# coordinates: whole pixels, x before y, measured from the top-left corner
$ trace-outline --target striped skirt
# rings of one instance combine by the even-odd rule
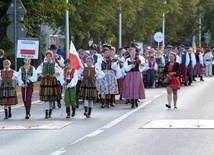
[[[123,94],[122,96],[127,99],[145,99],[145,92],[142,76],[141,72],[137,71],[133,71],[131,72],[127,72],[126,76],[124,80]]]
[[[3,80],[1,81],[0,94],[0,105],[14,105],[18,104],[18,99],[17,94],[15,88],[14,81],[10,79],[8,80]]]
[[[40,100],[43,101],[58,101],[56,100],[61,99],[61,87],[59,82],[57,81],[56,77],[43,77],[41,80],[39,93],[40,97]]]
[[[97,92],[96,81],[94,77],[84,77],[84,78],[81,85],[79,94],[79,98],[85,100],[96,100],[97,98]]]

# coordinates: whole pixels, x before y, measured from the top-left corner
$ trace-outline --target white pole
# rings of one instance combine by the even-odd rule
[[[164,49],[165,45],[165,13],[163,13],[163,17],[162,28],[163,37],[162,46]],[[165,0],[165,5],[167,3]]]
[[[121,6],[121,2],[119,2],[119,11],[120,9],[119,18],[119,45],[118,43],[119,48],[122,47],[122,19]]]
[[[199,47],[201,47],[201,15],[199,15]]]
[[[66,32],[65,30],[66,34],[65,33],[66,37],[65,35],[66,46],[66,58],[70,57],[69,56],[69,13],[67,9],[65,12],[65,24]],[[68,3],[68,0],[66,0],[66,3]]]
[[[17,2],[18,1],[14,0],[14,38],[15,48],[14,46],[15,50],[15,71],[17,71]]]

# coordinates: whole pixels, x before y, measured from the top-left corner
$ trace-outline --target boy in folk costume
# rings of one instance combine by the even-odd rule
[[[34,82],[36,82],[38,78],[37,73],[34,67],[30,65],[31,59],[29,58],[25,58],[24,60],[24,64],[19,70],[18,83],[20,87],[21,85],[22,99],[24,103],[26,112],[26,117],[24,118],[29,119],[30,117],[30,112],[32,99],[32,95],[34,90]]]
[[[8,60],[4,60],[3,63],[3,67],[4,67],[0,72],[0,86],[1,84],[0,91],[0,105],[4,106],[5,116],[4,120],[12,117],[11,109],[11,105],[14,105],[18,104],[18,99],[17,94],[15,88],[14,80],[17,80],[18,74],[17,72],[10,68],[11,62]]]
[[[47,60],[46,62],[41,63],[41,64],[37,69],[37,74],[41,77],[40,90],[39,89],[40,100],[45,102],[45,118],[51,118],[52,110],[54,101],[56,101],[60,99],[61,97],[61,86],[59,86],[64,84],[63,73],[63,71],[60,66],[52,61],[53,55],[54,54],[50,51],[47,51],[45,55]],[[60,85],[59,83],[60,80]]]
[[[83,115],[87,117],[88,118],[90,118],[91,113],[93,106],[93,100],[95,100],[97,99],[97,95],[96,78],[94,77],[97,77],[97,79],[100,79],[104,77],[106,75],[98,68],[93,66],[94,60],[92,57],[88,57],[86,60],[87,67],[84,68],[83,75],[83,79],[82,84],[80,90],[79,97],[84,100],[84,107],[85,111]]]
[[[65,118],[70,118],[70,107],[72,107],[72,117],[76,116],[75,115],[76,105],[76,87],[78,80],[78,75],[77,71],[73,68],[72,69],[72,64],[70,60],[68,59],[67,58],[64,62],[65,66],[64,71],[65,87],[65,93],[64,100],[66,108],[67,117]]]

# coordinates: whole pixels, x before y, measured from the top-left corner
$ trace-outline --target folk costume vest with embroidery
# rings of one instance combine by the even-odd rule
[[[51,63],[45,62],[43,64],[42,72],[44,76],[53,76],[51,75],[55,74],[55,63]]]
[[[25,84],[26,75],[28,76],[28,77],[33,75],[33,66],[29,66],[29,68],[26,74],[26,70],[25,67],[25,66],[22,66],[21,68],[22,80]]]
[[[139,71],[139,65],[140,64],[136,63],[135,59],[134,61],[128,61],[128,65],[134,65],[136,66],[129,71]]]
[[[112,70],[111,67],[111,61],[102,61],[101,68],[103,70]]]
[[[73,69],[69,72],[67,68],[64,68],[64,80],[66,81],[66,85],[70,83],[73,78],[75,70],[76,69]],[[70,79],[67,79],[68,74],[70,74]]]

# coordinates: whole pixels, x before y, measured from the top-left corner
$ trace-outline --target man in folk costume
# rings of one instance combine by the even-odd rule
[[[165,64],[169,62],[169,55],[171,51],[172,53],[172,48],[174,48],[170,45],[167,45],[166,49],[164,51],[164,55],[163,56],[165,60]]]
[[[194,72],[194,67],[196,63],[195,53],[194,55],[193,51],[192,48],[191,49],[188,45],[187,47],[184,48],[187,50],[189,56],[190,62],[188,65],[187,69],[188,77],[188,85],[191,85],[193,80]]]
[[[70,59],[66,59],[64,62],[65,66],[64,71],[65,89],[65,93],[64,100],[66,108],[67,117],[65,118],[70,118],[70,110],[71,112],[70,107],[72,107],[72,114],[71,116],[73,117],[75,116],[76,106],[76,87],[78,80],[78,74],[76,70],[72,67],[72,63]]]
[[[53,62],[53,54],[51,51],[47,51],[45,55],[47,59],[47,61],[42,63],[41,64],[37,69],[37,75],[41,77],[40,90],[39,89],[40,100],[45,102],[45,118],[51,118],[52,113],[53,103],[61,98],[61,87],[64,83],[63,72],[62,68],[56,63]]]
[[[179,51],[178,55],[180,56],[180,66],[181,70],[180,74],[181,84],[181,86],[183,82],[186,87],[187,85],[187,67],[190,61],[189,59],[190,59],[188,54],[185,50],[185,46],[184,45],[180,45],[179,47]]]
[[[210,49],[206,49],[206,51],[204,52],[206,52],[204,56],[205,70],[206,76],[209,77],[207,76],[212,77],[212,63],[213,57],[212,53]]]
[[[20,68],[18,72],[19,74],[18,79],[18,83],[20,87],[21,85],[22,99],[23,100],[26,112],[26,114],[25,118],[28,119],[30,118],[30,112],[32,99],[32,95],[34,90],[34,82],[36,82],[38,78],[36,70],[35,70],[34,66],[30,65],[31,59],[29,58],[25,58],[24,61],[24,65],[21,67]]]
[[[8,60],[4,60],[3,63],[3,67],[5,67],[1,70],[0,71],[0,105],[4,106],[5,116],[4,120],[12,117],[11,109],[11,105],[15,105],[19,103],[18,102],[17,92],[16,92],[14,80],[17,80],[18,76],[18,73],[12,69],[10,68],[11,62]]]
[[[57,48],[55,44],[51,44],[50,48],[50,52],[51,50],[53,53],[53,62],[59,64],[57,65],[63,69],[64,65],[64,60],[62,56],[58,54],[57,53]],[[61,102],[60,101],[62,97],[61,98],[57,100],[57,104],[58,108],[61,108]],[[53,108],[54,110],[55,108],[55,103],[54,101]],[[62,86],[61,88],[61,95],[62,93]]]

